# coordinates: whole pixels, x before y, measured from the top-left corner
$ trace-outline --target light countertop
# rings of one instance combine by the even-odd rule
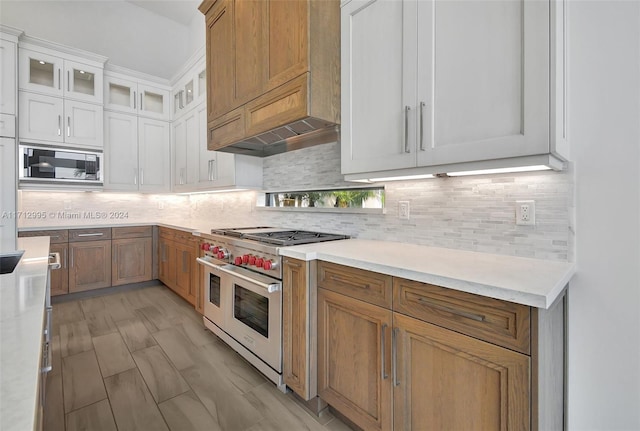
[[[574,263],[552,261],[433,247],[396,242],[353,239],[281,248],[281,255],[303,260],[320,260],[349,266],[445,287],[466,292],[545,309],[550,307],[554,301],[561,293],[575,272]]]
[[[49,237],[18,238],[18,249],[26,251],[13,273],[0,275],[0,429],[4,431],[13,430],[33,430],[38,399],[37,398],[42,356],[42,338],[45,315],[45,302],[48,266]]]

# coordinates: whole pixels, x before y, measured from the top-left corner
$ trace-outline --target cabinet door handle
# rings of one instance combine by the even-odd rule
[[[424,108],[427,104],[424,102],[420,102],[420,129],[419,131],[420,135],[419,140],[420,138],[420,149],[421,151],[425,151],[424,140]]]
[[[392,363],[393,383],[394,387],[401,385],[397,377],[397,339],[399,331],[399,328],[394,328],[392,332]]]
[[[140,97],[140,104],[139,104],[141,112],[143,109],[144,111],[143,104],[143,94],[141,91],[139,95]]]
[[[140,172],[140,185],[144,185],[144,171],[141,167]]]
[[[61,70],[59,67],[58,72],[58,88],[60,91],[61,87]]]
[[[67,91],[71,92],[70,79],[70,71],[67,71]]]
[[[410,106],[405,106],[404,125],[404,135],[405,153],[410,153],[409,143],[409,139],[408,135],[409,131],[409,116]]]
[[[211,175],[212,173],[212,160],[209,160],[208,163],[208,181],[212,181]]]
[[[58,126],[57,135],[60,136],[61,136],[62,130],[61,132],[62,123],[62,119],[61,115],[58,115]]]
[[[67,136],[70,137],[70,130],[71,122],[71,118],[69,115],[67,118]]]
[[[66,269],[67,269],[67,248],[64,249],[63,260],[63,268]]]
[[[74,268],[74,250],[75,249],[71,248],[70,253],[70,268]]]
[[[386,372],[386,345],[385,347],[386,331],[388,326],[386,323],[382,325],[381,330],[380,340],[381,346],[381,376],[383,380],[387,379],[388,375]]]
[[[137,98],[135,90],[133,93],[133,108],[134,110],[137,109]]]

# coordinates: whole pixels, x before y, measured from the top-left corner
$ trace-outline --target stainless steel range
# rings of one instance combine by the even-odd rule
[[[206,327],[217,335],[274,382],[281,390],[285,390],[282,375],[282,257],[278,255],[281,247],[318,242],[347,239],[345,235],[266,227],[213,229],[210,234],[202,235],[201,256],[196,260],[203,266],[205,299],[203,320]]]

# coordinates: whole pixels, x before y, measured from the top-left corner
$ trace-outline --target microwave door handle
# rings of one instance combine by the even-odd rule
[[[197,258],[196,261],[210,268],[215,271],[219,271],[236,277],[244,280],[260,287],[264,289],[269,293],[273,293],[281,290],[282,286],[280,282],[266,283],[262,282],[244,274],[239,271],[235,270],[235,266],[226,264],[222,265],[217,265],[206,260],[202,258]]]
[[[62,116],[60,115],[58,115],[58,124],[57,135],[60,136],[61,136],[62,120]]]
[[[71,118],[71,116],[68,116],[67,119],[67,137],[70,137]]]

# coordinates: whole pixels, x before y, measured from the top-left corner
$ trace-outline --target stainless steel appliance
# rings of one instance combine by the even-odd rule
[[[217,335],[274,382],[283,392],[285,388],[282,377],[282,258],[278,252],[281,247],[317,242],[348,239],[343,235],[276,228],[257,227],[251,228],[213,229],[211,235],[203,235],[202,254],[197,260],[203,267],[205,299],[203,320],[206,327]]]
[[[103,186],[102,152],[78,149],[42,146],[20,145],[19,166],[19,179],[21,186],[32,184],[34,185],[52,183],[61,184],[91,186]]]

